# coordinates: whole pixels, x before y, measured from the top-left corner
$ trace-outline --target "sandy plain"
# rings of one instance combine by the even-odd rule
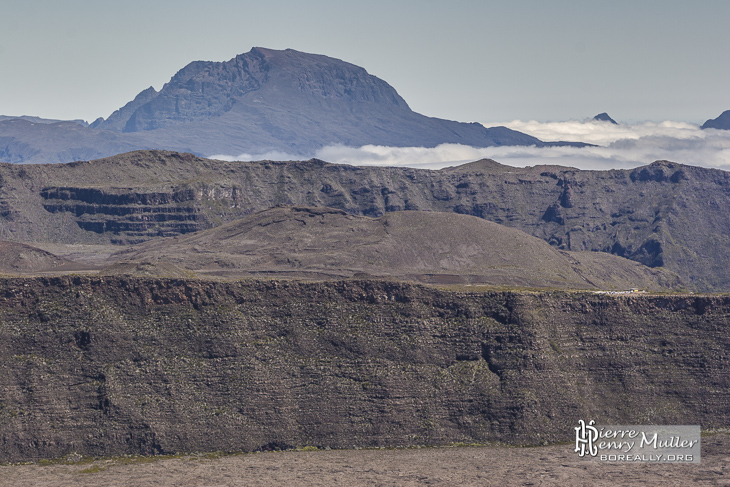
[[[715,434],[702,437],[702,460],[700,464],[631,464],[603,463],[582,459],[573,452],[573,445],[556,445],[528,448],[481,447],[421,448],[386,450],[334,450],[267,452],[227,455],[192,455],[154,458],[142,457],[84,460],[73,463],[53,463],[0,466],[0,484],[11,486],[167,486],[336,486],[454,486],[593,486],[678,485],[719,486],[730,485],[730,434]]]

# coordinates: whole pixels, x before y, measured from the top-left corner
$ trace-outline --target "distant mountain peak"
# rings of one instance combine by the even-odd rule
[[[414,112],[392,86],[356,65],[323,55],[305,53],[291,49],[281,50],[256,47],[225,62],[194,61],[182,68],[158,91],[151,87],[142,91],[131,101],[105,119],[98,119],[83,133],[61,127],[43,131],[37,128],[25,129],[0,122],[0,157],[15,162],[71,161],[104,157],[135,149],[157,148],[194,153],[201,156],[255,154],[279,151],[296,157],[311,158],[320,148],[332,145],[360,147],[368,144],[401,147],[435,147],[443,143],[460,144],[474,147],[584,145],[580,143],[544,142],[532,136],[503,127],[486,128],[480,124],[458,122],[430,117]]]
[[[609,122],[617,125],[617,122],[613,119],[605,112],[604,112],[595,116],[592,120],[597,121]]]
[[[491,173],[505,171],[511,169],[511,166],[504,165],[492,159],[485,158],[480,160],[463,164],[456,166],[452,166],[441,169],[442,172],[460,173],[473,172],[487,172]]]
[[[194,61],[181,68],[158,93],[152,88],[142,91],[137,97],[104,121],[94,125],[95,128],[136,132],[153,130],[222,116],[237,106],[256,103],[260,106],[287,105],[291,108],[310,108],[301,105],[316,104],[323,99],[376,103],[392,106],[397,109],[409,109],[407,104],[389,84],[367,73],[365,69],[340,60],[322,55],[304,53],[292,49],[278,50],[256,47],[225,62]]]
[[[714,119],[707,120],[701,127],[701,129],[709,129],[709,128],[725,130],[730,130],[730,110],[725,110],[721,115]]]

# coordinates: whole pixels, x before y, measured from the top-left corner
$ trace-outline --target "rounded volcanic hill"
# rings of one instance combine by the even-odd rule
[[[47,271],[58,268],[69,263],[69,261],[49,252],[21,243],[5,241],[0,241],[0,273],[11,274],[23,274]]]
[[[590,289],[625,289],[636,287],[657,290],[679,286],[679,278],[663,269],[651,269],[635,262],[607,254],[584,252],[566,252],[555,249],[545,242],[521,231],[471,216],[451,213],[411,211],[389,213],[379,218],[355,216],[338,209],[303,207],[275,207],[218,227],[183,236],[153,240],[121,252],[114,257],[121,261],[167,262],[204,274],[235,276],[267,275],[318,278],[365,276],[388,277],[434,283],[488,284],[509,286]]]

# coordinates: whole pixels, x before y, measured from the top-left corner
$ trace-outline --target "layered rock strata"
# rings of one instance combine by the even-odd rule
[[[570,440],[578,419],[594,419],[600,424],[701,424],[705,429],[730,425],[730,337],[730,298],[723,296],[612,296],[580,293],[452,292],[414,285],[381,281],[292,282],[278,281],[225,281],[69,277],[0,279],[0,461],[23,461],[79,453],[90,455],[150,454],[201,451],[244,451],[304,446],[343,448],[500,441],[517,445]]]
[[[0,163],[0,239],[29,242],[100,243],[133,243],[159,236],[172,236],[221,225],[260,210],[280,205],[332,207],[357,215],[380,216],[387,212],[410,210],[453,212],[472,215],[518,229],[549,242],[560,250],[608,252],[653,267],[664,267],[680,275],[691,288],[702,291],[730,289],[730,214],[730,173],[662,161],[631,170],[585,171],[555,166],[513,168],[486,160],[438,171],[403,168],[361,167],[328,164],[322,161],[233,163],[200,159],[188,154],[154,151],[141,151],[97,161],[55,165],[19,166]]]

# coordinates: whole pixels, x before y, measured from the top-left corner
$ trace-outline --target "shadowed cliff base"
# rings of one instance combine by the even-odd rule
[[[501,441],[513,444],[539,444],[572,439],[578,419],[593,418],[600,424],[700,424],[705,428],[727,428],[730,354],[730,299],[726,296],[611,296],[581,293],[447,292],[417,285],[378,281],[301,282],[257,281],[230,282],[70,276],[64,278],[0,279],[0,462],[62,457],[74,451],[85,455],[161,454],[196,451],[244,451],[301,446],[347,448]]]

